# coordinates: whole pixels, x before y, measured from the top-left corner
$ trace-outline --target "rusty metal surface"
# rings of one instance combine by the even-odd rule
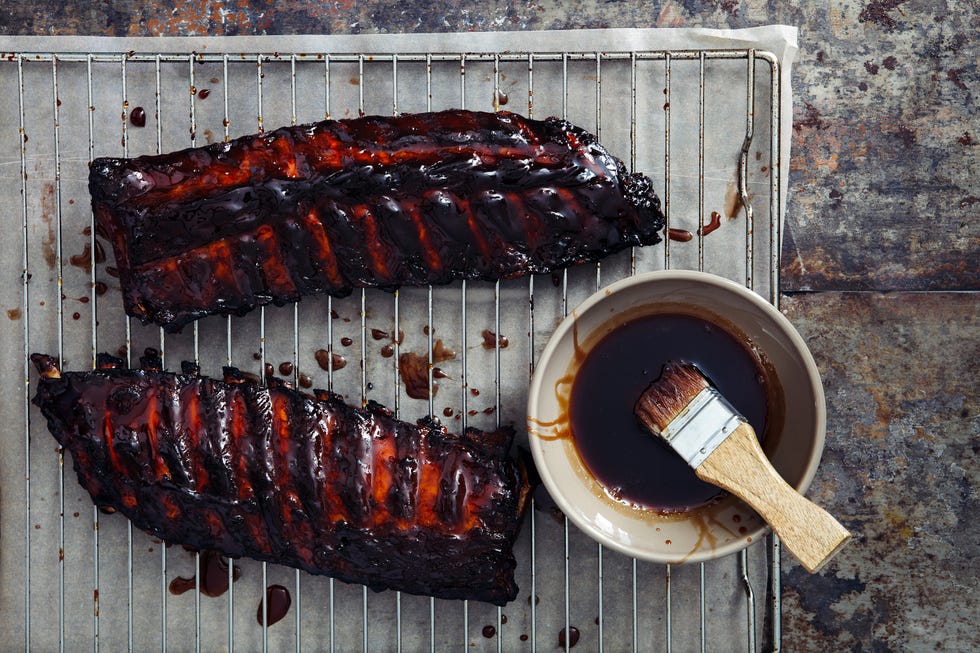
[[[975,625],[978,545],[975,447],[978,440],[978,295],[974,292],[846,293],[851,290],[980,290],[980,155],[976,99],[979,89],[975,42],[980,6],[967,1],[863,0],[795,4],[732,0],[639,3],[559,0],[496,4],[452,0],[437,13],[425,2],[294,2],[278,10],[272,2],[147,3],[113,0],[90,6],[53,0],[8,0],[0,17],[0,34],[194,35],[211,34],[403,32],[657,26],[741,27],[778,22],[799,25],[801,51],[794,72],[794,135],[781,281],[785,291],[811,291],[784,297],[783,308],[814,350],[826,383],[829,414],[828,449],[811,493],[860,535],[822,575],[809,576],[787,561],[785,572],[783,646],[786,651],[980,650],[980,636]]]
[[[784,298],[781,306],[800,331],[815,356],[824,381],[828,407],[828,437],[820,470],[808,495],[834,513],[856,537],[823,574],[811,575],[784,559],[784,610],[783,641],[786,651],[980,651],[980,633],[976,626],[980,533],[975,524],[979,510],[976,450],[980,435],[980,380],[975,371],[980,355],[980,303],[974,293],[807,293]]]

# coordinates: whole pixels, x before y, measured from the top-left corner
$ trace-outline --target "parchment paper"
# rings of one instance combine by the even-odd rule
[[[199,636],[203,650],[260,649],[264,635],[272,649],[394,650],[399,631],[404,650],[514,650],[553,647],[566,619],[582,633],[577,650],[595,650],[600,638],[609,651],[631,648],[635,629],[639,650],[662,650],[668,615],[665,588],[671,586],[673,650],[698,649],[698,568],[675,567],[667,584],[663,568],[606,552],[561,520],[542,496],[517,548],[520,598],[500,612],[489,606],[380,594],[245,560],[232,599],[170,595],[166,586],[175,576],[193,576],[195,557],[179,548],[167,549],[117,516],[98,516],[73,477],[70,456],[62,464],[39,413],[28,403],[36,378],[24,356],[33,351],[60,353],[67,369],[91,368],[95,350],[128,354],[134,363],[145,346],[163,347],[168,368],[197,355],[206,374],[217,375],[227,362],[259,374],[263,363],[291,362],[318,387],[331,386],[353,403],[374,398],[411,420],[433,412],[454,429],[523,423],[528,374],[561,316],[598,288],[636,271],[702,265],[709,271],[745,282],[748,242],[756,254],[751,270],[757,291],[767,297],[773,265],[769,253],[770,180],[778,165],[784,201],[791,131],[790,69],[796,50],[796,28],[771,26],[742,30],[667,29],[390,35],[197,38],[2,37],[0,51],[7,53],[269,53],[260,72],[252,61],[183,62],[102,62],[0,57],[0,357],[0,375],[10,386],[0,394],[0,443],[0,641],[37,650],[85,648],[97,639],[105,650],[190,648]],[[424,61],[388,61],[329,61],[316,55],[418,53],[591,53],[583,60],[546,59],[493,62],[473,56],[462,84],[458,60],[435,61],[430,79],[432,108],[510,109],[535,116],[562,115],[597,133],[609,150],[651,178],[669,205],[670,226],[695,232],[713,210],[721,215],[721,229],[696,241],[645,248],[550,277],[432,289],[403,289],[396,297],[373,289],[339,301],[317,298],[228,320],[215,316],[165,339],[156,327],[126,321],[109,259],[88,269],[91,218],[86,187],[88,161],[94,156],[140,155],[223,139],[249,133],[282,125],[371,113],[422,111],[431,102]],[[670,83],[670,170],[666,161],[664,60],[619,60],[590,58],[593,52],[749,49],[772,52],[780,63],[780,154],[770,153],[768,72],[763,61],[756,64],[754,131],[747,188],[757,219],[749,242],[744,213],[734,200],[738,156],[746,130],[745,61],[707,61],[705,75],[704,166],[699,173],[698,60],[672,60]],[[749,558],[754,597],[748,603],[734,558],[705,564],[708,650],[729,650],[748,639],[746,613],[756,610],[756,636],[763,637],[766,579],[765,548],[753,546]],[[432,402],[408,397],[394,358],[381,352],[392,340],[370,332],[404,333],[399,352],[427,354],[429,310],[434,334],[456,355],[438,364],[447,374]],[[254,618],[263,583],[289,586],[295,603],[285,620],[263,632]],[[318,366],[313,353],[330,348],[348,363],[330,375]],[[134,127],[128,115],[138,105],[148,112],[146,128]],[[507,338],[506,348],[483,347],[487,330]],[[703,175],[704,214],[698,212],[698,187]]]

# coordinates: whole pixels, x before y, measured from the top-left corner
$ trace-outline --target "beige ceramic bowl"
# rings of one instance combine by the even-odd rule
[[[765,452],[781,475],[798,490],[805,491],[815,474],[824,443],[826,417],[823,391],[816,364],[800,336],[785,317],[759,296],[740,285],[714,275],[690,271],[662,271],[635,276],[613,284],[587,299],[560,324],[543,352],[531,383],[527,415],[530,447],[543,483],[562,511],[581,529],[603,544],[628,555],[657,562],[674,563],[702,561],[730,554],[760,539],[769,529],[747,505],[730,495],[713,504],[687,512],[667,514],[618,502],[591,476],[581,460],[570,435],[566,406],[578,359],[603,336],[627,320],[647,314],[669,312],[694,314],[741,332],[767,363],[768,372],[782,388],[784,415],[772,421],[776,426],[766,439]]]

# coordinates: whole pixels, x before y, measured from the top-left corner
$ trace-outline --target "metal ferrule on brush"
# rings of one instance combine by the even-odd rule
[[[728,401],[711,386],[701,390],[691,402],[659,433],[693,468],[697,468],[744,420]]]

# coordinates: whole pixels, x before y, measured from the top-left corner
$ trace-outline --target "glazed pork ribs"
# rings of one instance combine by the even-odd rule
[[[41,375],[34,403],[39,406],[53,435],[71,455],[79,481],[99,507],[124,514],[137,527],[170,543],[283,564],[377,589],[392,589],[450,599],[472,599],[502,605],[516,596],[514,544],[529,488],[523,464],[508,456],[513,430],[449,432],[431,418],[412,424],[395,419],[389,410],[371,401],[362,410],[347,405],[338,395],[317,390],[314,397],[273,382],[268,388],[247,380],[234,368],[226,368],[224,381],[200,376],[194,366],[185,364],[182,375],[161,371],[159,359],[149,353],[139,369],[124,369],[120,360],[100,355],[98,369],[85,372],[61,372],[54,358],[38,354],[31,356]]]
[[[175,331],[206,314],[242,314],[262,304],[294,302],[306,295],[324,293],[340,297],[356,288],[375,287],[385,289],[447,283],[460,278],[493,280],[549,272],[636,246],[658,243],[665,219],[649,178],[630,173],[586,131],[560,119],[532,120],[509,112],[485,113],[459,110],[388,117],[373,116],[296,126],[179,152],[130,159],[98,158],[91,164],[89,186],[99,232],[111,241],[128,314]]]

